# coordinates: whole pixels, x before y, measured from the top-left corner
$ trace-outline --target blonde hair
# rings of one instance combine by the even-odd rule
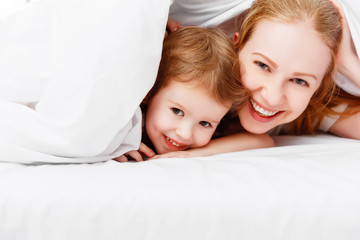
[[[247,101],[249,93],[240,83],[240,68],[235,47],[230,40],[221,30],[215,29],[208,29],[192,26],[186,26],[170,34],[164,41],[162,56],[156,81],[153,87],[148,94],[145,100],[145,103],[157,94],[160,89],[164,87],[171,81],[175,81],[184,82],[209,89],[210,95],[222,104],[232,102],[232,108],[237,109]]]
[[[256,0],[250,8],[239,17],[240,24],[239,37],[239,41],[236,46],[239,51],[243,47],[250,38],[257,24],[263,20],[267,20],[283,22],[311,21],[315,31],[319,34],[319,36],[328,47],[330,51],[331,60],[324,76],[322,80],[322,84],[312,97],[306,110],[292,123],[291,132],[295,134],[314,133],[319,127],[319,123],[323,117],[335,113],[329,108],[335,104],[328,103],[334,103],[338,90],[333,80],[336,71],[335,58],[341,38],[342,31],[341,22],[341,18],[335,6],[328,0]]]

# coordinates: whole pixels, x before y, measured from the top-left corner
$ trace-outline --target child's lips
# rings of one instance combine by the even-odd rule
[[[183,144],[172,139],[164,135],[164,139],[166,144],[171,148],[177,150],[181,150],[186,149],[188,145]]]

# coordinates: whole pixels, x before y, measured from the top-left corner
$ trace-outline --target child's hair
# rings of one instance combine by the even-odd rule
[[[240,71],[239,63],[235,47],[227,36],[220,29],[209,29],[193,26],[186,26],[172,33],[164,40],[162,56],[156,81],[154,85],[144,100],[145,105],[162,88],[166,86],[171,81],[184,82],[209,89],[209,93],[213,97],[220,103],[224,104],[229,102],[233,103],[232,108],[236,109],[246,102],[249,95],[247,90],[240,84]]]
[[[341,22],[341,18],[335,6],[328,0],[256,0],[250,8],[239,17],[240,29],[240,39],[236,46],[238,50],[246,44],[258,23],[264,20],[268,20],[277,21],[285,23],[303,21],[311,21],[315,31],[319,34],[320,37],[330,50],[331,60],[323,79],[320,87],[314,94],[306,110],[292,123],[291,132],[294,134],[301,134],[310,133],[314,134],[319,127],[320,121],[326,116],[333,114],[342,114],[331,111],[331,107],[344,102],[351,103],[355,101],[359,103],[359,99],[354,101],[355,97],[347,94],[337,95],[340,91],[333,81],[336,71],[335,58],[341,38],[342,31]]]

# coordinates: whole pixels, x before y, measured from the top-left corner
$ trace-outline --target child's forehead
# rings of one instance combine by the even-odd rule
[[[168,83],[175,82],[179,83],[180,84],[185,84],[190,87],[198,88],[202,88],[209,91],[210,92],[215,87],[216,89],[220,86],[215,86],[218,85],[218,80],[214,80],[211,74],[204,73],[200,74],[196,73],[188,73],[186,74],[181,74],[173,77],[168,80]]]
[[[191,92],[195,95],[199,95],[196,93],[201,92],[205,92],[210,97],[214,97],[213,94],[214,96],[212,89],[211,84],[204,82],[206,81],[193,80],[189,79],[191,80],[177,80],[169,82],[168,86],[169,86],[173,87],[175,91],[183,91],[186,89],[191,90],[195,90]]]
[[[179,91],[179,92],[187,90],[194,90],[195,92],[200,91],[202,91],[210,93],[211,91],[208,84],[207,86],[205,83],[198,81],[193,81],[188,79],[178,78],[169,81],[165,88],[172,89],[175,91]]]
[[[168,91],[167,93],[170,98],[176,100],[180,103],[181,102],[189,102],[193,104],[197,104],[205,100],[204,105],[208,104],[209,105],[216,103],[216,104],[231,108],[230,107],[233,101],[229,100],[228,101],[220,99],[220,97],[216,95],[208,85],[196,83],[197,82],[190,82],[172,81],[163,91]]]
[[[178,108],[183,111],[189,116],[193,116],[197,118],[206,119],[217,119],[216,121],[223,117],[224,114],[230,110],[232,102],[225,103],[219,102],[210,92],[208,88],[199,86],[190,85],[185,83],[178,82],[174,82],[164,88],[161,94],[162,96],[161,98],[164,104],[170,103],[170,106]]]

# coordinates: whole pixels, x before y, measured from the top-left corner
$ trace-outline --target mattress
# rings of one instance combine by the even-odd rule
[[[360,239],[360,142],[328,135],[317,136],[281,136],[274,138],[278,147],[230,153],[207,157],[163,159],[140,162],[119,163],[114,161],[80,164],[28,164],[0,163],[0,239],[47,239],[152,239],[156,240],[181,239],[308,239],[343,239]]]

